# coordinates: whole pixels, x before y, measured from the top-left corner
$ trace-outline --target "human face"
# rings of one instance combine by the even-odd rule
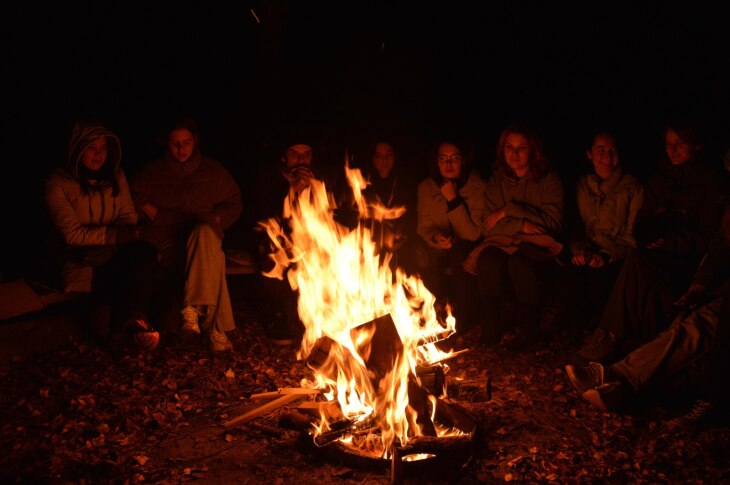
[[[529,166],[529,147],[527,138],[523,134],[517,133],[509,133],[505,139],[504,150],[504,158],[508,166],[513,170],[517,177],[522,178],[527,174]]]
[[[395,156],[393,152],[392,147],[389,143],[376,143],[373,159],[373,164],[380,177],[383,178],[387,177],[393,168],[395,161]]]
[[[593,163],[595,173],[603,180],[608,179],[615,170],[618,165],[618,153],[615,141],[610,135],[604,134],[599,134],[594,139],[593,144],[590,150],[586,152],[588,157]]]
[[[447,143],[442,143],[439,148],[438,153],[438,164],[441,175],[447,179],[457,179],[461,176],[461,172],[464,161],[460,150],[454,145]]]
[[[284,156],[284,161],[287,169],[291,169],[303,165],[307,166],[311,165],[312,159],[312,149],[309,145],[303,144],[295,144],[288,148]]]
[[[107,146],[106,137],[102,136],[95,139],[85,147],[81,155],[81,161],[84,166],[90,170],[95,171],[100,169],[105,163],[107,156]]]
[[[193,154],[196,142],[195,137],[190,131],[184,128],[180,128],[171,132],[168,141],[168,147],[173,157],[181,163],[187,162]]]
[[[673,129],[670,128],[666,130],[665,137],[665,149],[670,161],[674,165],[681,165],[690,160],[693,156],[695,148],[692,144],[681,138]]]

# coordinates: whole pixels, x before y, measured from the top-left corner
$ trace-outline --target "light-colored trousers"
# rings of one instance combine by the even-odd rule
[[[222,245],[222,241],[212,228],[206,224],[201,224],[194,229],[188,237],[186,246],[187,254],[185,273],[186,278],[183,302],[184,306],[207,307],[206,317],[202,324],[203,330],[209,330],[212,325],[218,332],[226,332],[235,329],[235,325],[226,278],[226,260]]]

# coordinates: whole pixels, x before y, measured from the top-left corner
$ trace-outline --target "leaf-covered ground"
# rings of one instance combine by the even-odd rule
[[[0,480],[4,483],[175,483],[191,481],[202,483],[388,483],[391,477],[387,463],[375,460],[363,464],[344,459],[329,447],[318,449],[306,433],[282,421],[292,407],[280,409],[227,431],[223,423],[257,406],[247,397],[254,393],[295,386],[311,371],[296,357],[295,348],[270,345],[257,318],[253,299],[234,287],[232,291],[239,328],[231,335],[236,351],[215,356],[203,344],[166,341],[153,353],[111,355],[83,342],[69,343],[56,351],[1,364],[0,371],[3,387],[0,396]],[[681,410],[682,406],[652,403],[625,414],[603,413],[592,408],[574,392],[562,369],[576,343],[558,334],[548,345],[524,354],[508,355],[472,350],[450,360],[447,382],[458,395],[451,397],[475,419],[478,427],[469,453],[439,476],[416,469],[400,477],[407,483],[501,483],[507,481],[534,483],[717,483],[730,481],[729,428],[721,423],[697,429],[670,430],[663,422]],[[474,336],[465,333],[456,345],[469,348]],[[490,381],[491,393],[486,392],[486,381]]]

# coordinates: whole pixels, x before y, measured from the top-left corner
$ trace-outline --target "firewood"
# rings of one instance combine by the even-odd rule
[[[305,401],[298,405],[297,408],[300,412],[319,418],[323,416],[330,421],[340,420],[343,417],[339,405],[337,401]]]
[[[452,380],[447,384],[447,393],[449,397],[459,398],[461,400],[470,400],[474,402],[490,401],[492,398],[492,386],[490,376],[486,376],[478,379]]]
[[[312,428],[313,422],[319,416],[315,417],[309,414],[304,413],[296,409],[284,410],[279,417],[277,425],[280,428],[289,429],[299,431],[304,431]]]
[[[338,439],[347,435],[368,430],[375,426],[377,420],[375,416],[369,416],[361,421],[346,419],[346,418],[331,424],[329,430],[314,437],[314,442],[317,446],[322,447],[332,443]]]
[[[228,429],[245,423],[294,401],[302,398],[306,396],[305,394],[284,394],[278,398],[264,404],[242,415],[225,422],[224,425],[226,429]]]
[[[421,382],[421,386],[428,390],[432,394],[438,397],[443,396],[445,391],[445,383],[446,381],[444,367],[439,365],[425,366],[418,365],[416,368],[416,374]]]
[[[371,339],[358,347],[357,352],[362,358],[368,370],[373,373],[373,387],[377,389],[380,380],[395,368],[397,362],[404,357],[404,351],[403,344],[394,322],[390,314],[387,314],[350,330],[353,342],[357,342],[358,333],[365,332],[372,334]]]
[[[316,389],[302,388],[281,388],[276,391],[265,392],[251,395],[249,399],[256,400],[274,398],[278,397],[282,395],[297,394],[304,395],[312,395],[321,393],[321,390]]]

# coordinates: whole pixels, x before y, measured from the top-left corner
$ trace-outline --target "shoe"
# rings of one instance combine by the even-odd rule
[[[132,332],[132,339],[136,346],[145,351],[151,351],[155,349],[159,343],[160,337],[159,333],[149,324],[143,319],[139,318],[129,319],[126,325],[128,329]]]
[[[212,351],[216,352],[225,351],[229,351],[233,349],[232,344],[224,332],[219,332],[213,328],[210,332],[210,347]]]
[[[600,362],[605,363],[614,355],[617,350],[617,346],[610,334],[601,328],[598,328],[586,339],[583,345],[576,354],[587,362]]]
[[[711,420],[714,415],[716,408],[714,404],[710,402],[699,399],[695,401],[695,402],[692,408],[685,414],[674,418],[664,423],[666,427],[674,429],[687,429],[701,426]]]
[[[588,390],[596,388],[604,385],[604,367],[602,364],[595,362],[591,362],[586,366],[576,366],[569,364],[565,366],[566,373],[572,384],[576,390],[581,395]]]
[[[198,321],[198,318],[200,314],[197,309],[189,305],[184,308],[181,312],[183,323],[181,329],[181,334],[186,335],[199,335],[201,332]]]
[[[620,381],[616,380],[602,385],[598,387],[589,389],[582,393],[581,397],[597,408],[604,411],[611,411],[620,407],[625,403],[626,399],[630,393],[627,385]]]

